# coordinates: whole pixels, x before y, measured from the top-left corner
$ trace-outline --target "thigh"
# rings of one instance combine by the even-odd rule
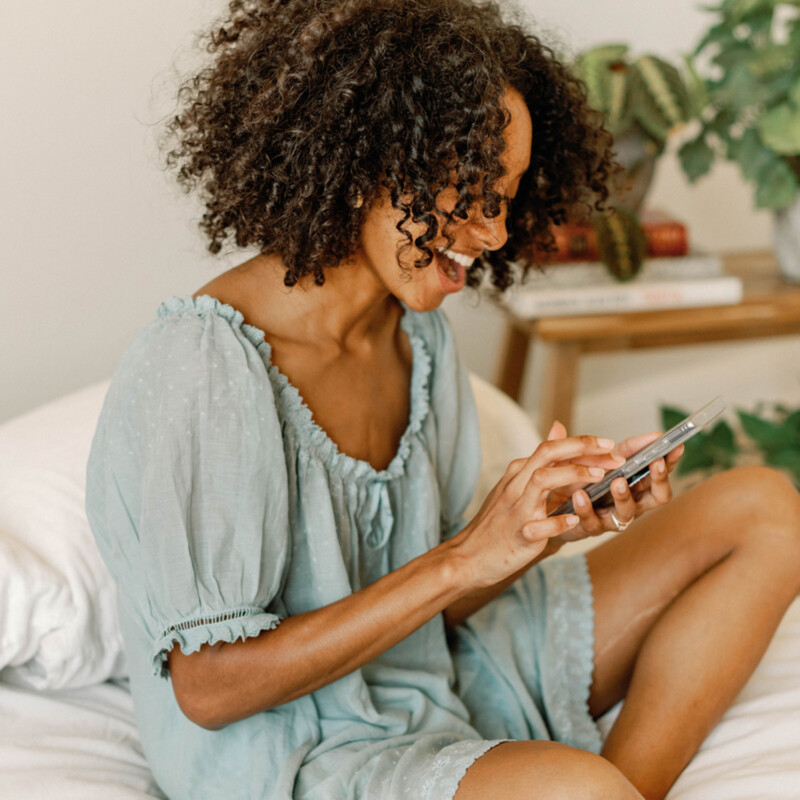
[[[761,471],[741,469],[717,475],[639,519],[629,528],[587,554],[587,563],[593,584],[595,616],[595,666],[589,704],[594,717],[601,715],[624,696],[637,654],[650,628],[673,599],[702,574],[729,554],[748,527],[748,493],[743,488],[765,479]]]
[[[599,800],[604,797],[619,800],[641,800],[641,796],[617,768],[600,756],[553,742],[540,741],[505,742],[494,747],[470,766],[459,783],[453,800],[481,800],[513,798],[517,800]]]

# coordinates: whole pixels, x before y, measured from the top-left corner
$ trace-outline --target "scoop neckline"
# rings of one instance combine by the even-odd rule
[[[192,312],[200,314],[215,313],[241,332],[257,350],[265,366],[272,385],[277,407],[282,411],[281,419],[291,425],[308,449],[317,453],[328,467],[344,477],[354,477],[377,481],[388,481],[403,475],[413,438],[420,430],[430,410],[428,384],[431,366],[431,358],[426,342],[417,329],[414,312],[401,302],[403,313],[400,319],[400,326],[408,336],[412,351],[412,363],[409,396],[409,417],[395,454],[385,468],[378,470],[370,462],[347,455],[318,423],[299,391],[272,361],[272,349],[263,330],[244,321],[242,312],[210,295],[169,296],[158,308],[157,316],[162,317],[171,313]]]

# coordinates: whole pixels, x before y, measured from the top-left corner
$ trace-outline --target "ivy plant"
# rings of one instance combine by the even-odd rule
[[[700,471],[713,472],[730,468],[738,462],[745,451],[757,454],[761,462],[786,472],[800,489],[800,409],[793,410],[781,405],[760,404],[751,412],[737,409],[736,414],[740,436],[726,419],[720,420],[707,430],[701,431],[685,443],[685,452],[676,469],[677,475],[681,476]],[[662,425],[666,431],[686,417],[688,411],[664,405],[661,409]]]
[[[783,0],[722,0],[716,4],[702,8],[714,15],[714,21],[687,61],[691,79],[691,94],[703,108],[699,133],[680,148],[679,155],[684,172],[692,182],[706,174],[717,156],[739,164],[744,178],[755,183],[755,203],[758,208],[780,209],[789,206],[796,198],[800,181],[800,3]]]

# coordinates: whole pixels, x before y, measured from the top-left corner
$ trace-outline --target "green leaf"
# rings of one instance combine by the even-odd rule
[[[800,110],[787,104],[782,104],[769,110],[762,115],[757,124],[760,135],[765,143],[780,155],[795,155],[800,153]]]
[[[711,27],[700,41],[693,52],[693,55],[697,56],[707,47],[713,44],[724,47],[736,41],[731,28],[727,22],[721,22]]]
[[[796,107],[800,108],[800,79],[794,77],[794,82],[792,88],[789,90],[788,95],[790,102]]]
[[[684,55],[683,59],[687,75],[687,89],[690,101],[693,116],[697,117],[710,103],[710,99],[705,80],[701,77],[696,68],[692,56]]]
[[[787,207],[794,201],[798,191],[798,180],[791,168],[781,159],[776,158],[760,170],[757,177],[758,182],[755,201],[758,208],[778,209]]]
[[[676,470],[679,475],[685,475],[697,470],[709,468],[715,466],[715,460],[713,456],[703,444],[701,437],[705,435],[701,433],[685,443],[685,450],[683,455],[679,461]]]
[[[786,447],[768,453],[765,457],[766,463],[772,466],[788,470],[792,473],[795,481],[800,483],[800,451],[795,447]]]
[[[661,143],[665,142],[669,134],[672,125],[651,94],[644,79],[636,67],[631,66],[631,90],[634,95],[632,101],[635,117],[644,129],[656,142]]]
[[[737,453],[739,449],[731,426],[723,420],[715,424],[709,432],[709,440],[716,448],[730,455]]]
[[[785,419],[783,424],[789,428],[800,434],[800,410],[795,410],[787,415]]]
[[[741,60],[737,58],[731,58],[732,63],[729,67],[722,65],[725,72],[724,78],[719,83],[711,83],[709,87],[713,102],[721,106],[730,108],[738,112],[757,104],[760,100],[760,96],[763,88],[760,83]]]
[[[731,0],[728,6],[731,22],[736,25],[746,21],[748,16],[752,15],[765,10],[771,10],[786,0]]]
[[[679,149],[678,154],[682,168],[692,183],[710,171],[715,155],[702,134],[697,138],[686,143]]]
[[[760,448],[768,450],[780,448],[797,437],[792,436],[792,431],[785,425],[762,419],[756,416],[740,410],[738,412],[739,419],[746,434],[755,441]]]
[[[672,428],[688,416],[688,412],[682,409],[668,406],[662,406],[660,410],[661,412],[661,424],[664,431],[670,430]]]
[[[645,55],[638,58],[635,64],[647,90],[664,116],[671,128],[684,124],[691,118],[691,103],[687,89],[679,72],[675,67],[662,59],[651,55]]]
[[[619,61],[624,61],[629,51],[629,46],[624,43],[608,43],[610,44],[601,45],[588,50],[581,54],[581,59],[586,60],[610,62]]]
[[[752,55],[748,60],[748,65],[752,73],[760,79],[765,80],[778,73],[782,73],[787,69],[791,67],[796,56],[787,45],[772,45]]]
[[[733,148],[733,153],[729,147],[729,156],[739,163],[744,177],[748,180],[755,180],[761,169],[775,160],[774,154],[765,146],[756,130],[752,128],[748,128]]]

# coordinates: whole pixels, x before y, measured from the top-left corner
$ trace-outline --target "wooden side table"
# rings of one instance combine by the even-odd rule
[[[514,399],[519,401],[531,339],[547,342],[545,375],[540,395],[539,427],[544,435],[555,418],[560,420],[570,429],[579,361],[582,354],[747,339],[800,333],[800,286],[781,280],[772,252],[766,251],[753,252],[723,254],[723,263],[727,273],[741,276],[744,283],[744,298],[738,305],[563,317],[549,317],[532,320],[519,319],[506,310],[506,338],[496,385]]]

